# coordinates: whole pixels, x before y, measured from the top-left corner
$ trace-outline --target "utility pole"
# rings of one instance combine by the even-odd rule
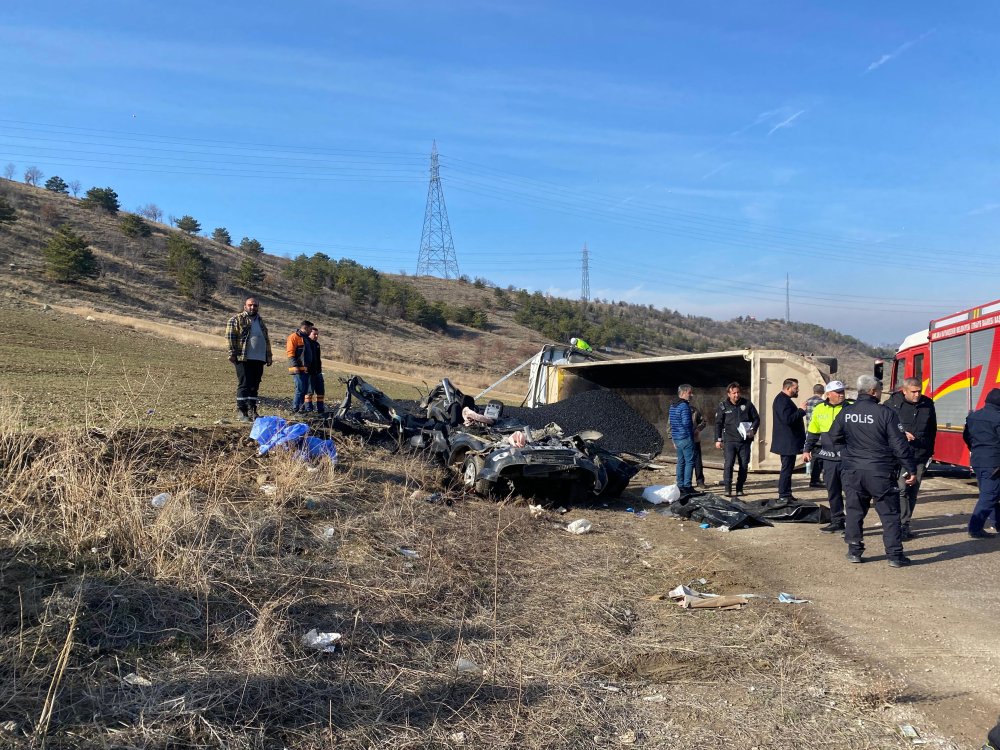
[[[460,276],[440,177],[438,153],[435,140],[432,147],[429,185],[416,274],[438,276],[445,278],[456,278]]]
[[[585,242],[582,252],[582,273],[581,296],[581,300],[585,302],[589,302],[590,296],[589,263],[589,250]]]
[[[790,284],[789,275],[790,274],[786,273],[786,302],[785,321],[787,325],[790,321]]]

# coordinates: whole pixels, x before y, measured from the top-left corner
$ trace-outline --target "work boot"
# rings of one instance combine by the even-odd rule
[[[888,560],[888,565],[893,568],[899,568],[907,566],[911,564],[912,560],[904,555],[897,558],[893,558]]]
[[[978,531],[971,531],[971,529],[968,533],[969,537],[976,539],[990,539],[995,538],[998,534],[991,533],[984,530]]]
[[[861,553],[855,553],[849,552],[845,555],[845,559],[849,562],[854,563],[862,563],[863,561]]]
[[[820,528],[820,532],[831,534],[839,532],[843,532],[845,529],[845,523],[835,523],[831,522],[831,523],[827,525]]]

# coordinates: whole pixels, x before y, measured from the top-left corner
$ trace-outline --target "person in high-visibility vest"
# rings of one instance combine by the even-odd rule
[[[584,340],[579,338],[574,337],[570,339],[570,344],[575,348],[581,351],[585,352],[592,353],[593,351],[592,347]]]

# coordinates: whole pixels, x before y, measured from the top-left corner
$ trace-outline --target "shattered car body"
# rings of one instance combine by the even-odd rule
[[[586,431],[566,436],[558,425],[550,424],[542,429],[532,429],[517,419],[503,418],[501,402],[492,402],[479,412],[473,400],[463,394],[446,379],[432,389],[417,408],[421,414],[413,413],[355,375],[345,381],[347,393],[334,418],[334,425],[344,431],[359,433],[366,429],[389,436],[400,447],[424,451],[454,470],[468,489],[484,496],[515,494],[580,502],[593,497],[617,497],[640,468],[643,458],[615,454],[596,446],[600,433]]]

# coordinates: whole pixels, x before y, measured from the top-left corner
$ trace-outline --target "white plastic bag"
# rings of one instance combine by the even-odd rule
[[[578,519],[566,525],[565,530],[571,533],[579,535],[588,533],[592,527],[592,523],[586,519]]]
[[[675,502],[680,499],[680,491],[677,485],[655,485],[644,488],[642,495],[643,499],[652,504],[671,503]]]

